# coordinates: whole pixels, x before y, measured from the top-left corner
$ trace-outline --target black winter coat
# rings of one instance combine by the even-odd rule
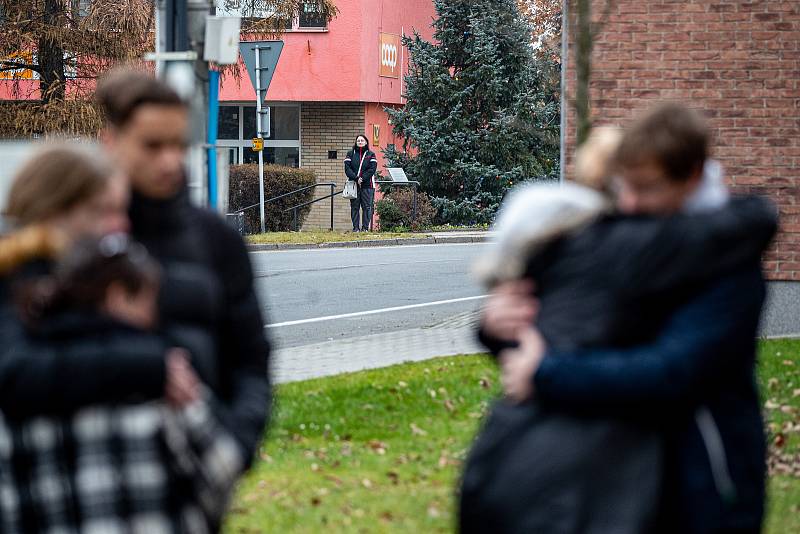
[[[359,187],[364,188],[373,188],[372,179],[376,172],[377,168],[377,159],[375,153],[370,150],[366,150],[366,156],[361,150],[351,149],[347,154],[344,163],[345,173],[348,180],[357,180],[360,176],[363,180]],[[359,174],[359,165],[361,165],[361,173]],[[360,163],[363,155],[363,165]]]
[[[185,192],[172,199],[164,201],[150,200],[134,193],[130,210],[133,234],[161,264],[164,271],[160,300],[160,317],[164,332],[175,345],[187,348],[192,355],[192,362],[203,381],[211,387],[225,412],[218,415],[221,421],[238,440],[244,451],[243,456],[250,459],[255,452],[267,420],[271,399],[268,369],[270,346],[265,336],[263,316],[254,290],[253,275],[248,254],[242,238],[215,213],[192,206]]]
[[[39,338],[29,336],[19,319],[16,309],[11,300],[11,292],[20,284],[48,273],[51,268],[47,262],[35,261],[21,267],[15,273],[0,280],[0,411],[10,416],[23,416],[65,414],[92,404],[124,401],[130,399],[152,400],[163,396],[165,381],[165,359],[162,345],[157,343],[122,343],[113,358],[101,350],[87,351],[75,350],[69,345],[56,349],[51,343],[42,343]]]
[[[536,323],[551,348],[560,352],[589,347],[638,345],[653,339],[677,307],[685,303],[712,279],[732,273],[757,260],[776,230],[776,214],[770,203],[757,198],[733,199],[726,208],[703,215],[677,215],[666,219],[609,217],[551,245],[531,261],[527,272],[536,282],[540,308]],[[630,412],[604,412],[602,420],[584,420],[552,415],[562,410],[558,402],[548,402],[543,407],[496,408],[478,441],[472,455],[465,472],[461,509],[461,525],[464,532],[479,532],[488,528],[498,532],[522,532],[541,527],[554,532],[605,532],[589,529],[583,518],[598,514],[589,506],[602,506],[610,485],[603,486],[603,471],[589,471],[588,466],[602,464],[605,452],[590,455],[590,465],[572,465],[578,478],[594,472],[596,486],[583,487],[584,494],[556,492],[559,486],[541,477],[564,475],[535,467],[555,462],[542,448],[553,447],[560,454],[570,450],[570,442],[585,450],[585,443],[606,444],[607,452],[650,447],[646,435],[654,422],[646,417],[637,425],[621,424],[612,420],[631,417]],[[536,495],[538,506],[520,500],[526,479],[513,480],[529,471],[538,477],[527,494]],[[518,429],[533,425],[547,425],[556,444]],[[575,412],[579,403],[585,411],[591,411],[594,401],[585,398],[562,409],[567,413]],[[481,338],[495,353],[509,345],[480,334]],[[637,465],[624,465],[631,480],[635,480]],[[572,509],[560,522],[559,505]],[[505,472],[507,480],[485,478]],[[573,438],[565,439],[565,432],[572,432]],[[555,384],[546,391],[559,391]],[[646,491],[643,476],[642,491]]]

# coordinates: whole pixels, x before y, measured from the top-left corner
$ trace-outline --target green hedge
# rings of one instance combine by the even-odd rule
[[[265,200],[317,183],[315,172],[307,169],[287,167],[276,165],[264,165],[264,196]],[[258,164],[246,164],[230,166],[230,186],[229,211],[233,213],[240,209],[259,204]],[[293,230],[293,213],[284,209],[312,200],[314,196],[314,188],[265,204],[265,223],[267,231],[284,231]],[[245,211],[245,233],[251,234],[260,232],[260,208],[256,206]],[[310,204],[298,210],[298,223],[301,227],[311,208]]]

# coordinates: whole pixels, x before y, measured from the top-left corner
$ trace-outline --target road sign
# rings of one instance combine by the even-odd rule
[[[252,138],[252,150],[255,151],[259,151],[263,150],[263,138],[256,137],[258,138]]]
[[[284,45],[283,41],[247,41],[239,43],[239,48],[252,83],[254,88],[260,85],[261,95],[257,95],[257,99],[263,101],[272,78]],[[260,76],[259,84],[256,83],[257,66],[256,57],[256,49],[259,49],[258,73]]]

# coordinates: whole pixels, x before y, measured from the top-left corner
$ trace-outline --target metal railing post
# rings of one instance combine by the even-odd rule
[[[412,210],[412,221],[416,221],[417,199],[417,186],[413,184]]]
[[[331,193],[330,214],[330,231],[332,232],[334,229],[334,194],[335,186],[332,182],[330,185],[331,189]]]

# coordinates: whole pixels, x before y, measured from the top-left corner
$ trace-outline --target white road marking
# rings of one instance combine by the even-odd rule
[[[265,325],[265,328],[274,328],[327,321],[348,318],[399,311],[418,308],[427,307],[460,302],[464,302],[486,298],[487,295],[476,296],[452,299],[423,303],[393,307],[343,314],[291,321],[276,323]]]

